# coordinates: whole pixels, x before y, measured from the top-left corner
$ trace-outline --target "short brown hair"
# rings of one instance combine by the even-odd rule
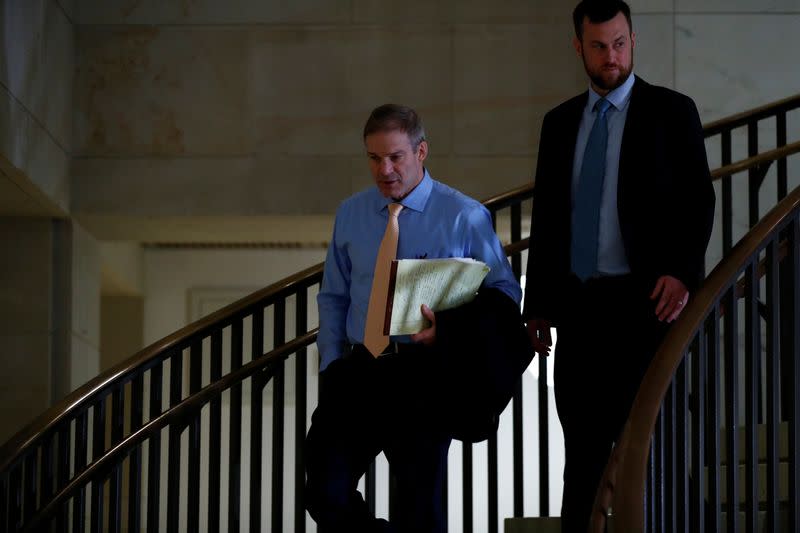
[[[573,21],[575,32],[578,40],[582,40],[583,22],[584,18],[588,18],[590,22],[595,24],[605,22],[612,19],[620,12],[625,16],[630,30],[632,33],[632,24],[630,8],[626,2],[622,0],[582,0],[575,8],[573,12]]]
[[[371,113],[364,127],[363,138],[365,141],[368,135],[381,131],[400,131],[405,132],[408,136],[413,150],[416,151],[421,142],[425,140],[425,132],[421,119],[415,110],[407,106],[396,104],[384,104],[374,109]]]

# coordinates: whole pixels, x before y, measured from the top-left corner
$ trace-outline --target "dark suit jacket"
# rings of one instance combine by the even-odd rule
[[[498,427],[499,417],[519,385],[522,374],[533,358],[533,351],[516,302],[498,289],[483,288],[472,302],[453,309],[436,312],[437,341],[434,348],[444,366],[439,401],[443,410],[442,423],[444,431],[452,437],[467,442],[477,442],[488,438]]]
[[[627,258],[632,274],[651,289],[660,275],[671,275],[679,279],[693,292],[703,278],[705,250],[712,230],[715,198],[706,156],[701,122],[694,102],[688,97],[669,89],[652,85],[637,77],[633,86],[621,145],[618,181],[618,214]],[[571,188],[574,151],[581,118],[588,96],[587,91],[563,103],[546,114],[542,126],[535,181],[524,317],[548,319],[557,324],[565,309],[565,289],[570,276]]]

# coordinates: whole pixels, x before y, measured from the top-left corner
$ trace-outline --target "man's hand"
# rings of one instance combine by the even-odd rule
[[[434,343],[436,339],[436,321],[434,312],[426,305],[424,303],[421,307],[421,312],[423,316],[431,322],[431,326],[415,334],[411,335],[410,339],[416,343],[421,343],[426,345],[430,345]]]
[[[658,300],[655,311],[659,321],[666,321],[671,323],[680,315],[688,301],[689,293],[685,285],[678,279],[668,275],[660,277],[657,281],[656,285],[650,297],[651,300]]]
[[[535,352],[545,356],[549,355],[552,346],[551,331],[551,323],[549,320],[541,319],[531,319],[527,321],[526,325],[529,336]]]

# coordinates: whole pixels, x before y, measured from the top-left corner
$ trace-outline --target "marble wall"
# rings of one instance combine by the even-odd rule
[[[70,202],[70,157],[71,153],[74,63],[74,29],[65,11],[56,0],[7,0],[0,3],[0,40],[2,47],[0,58],[0,153],[63,211],[68,211]]]
[[[547,108],[586,87],[581,67],[571,47],[570,7],[558,2],[456,0],[393,2],[313,0],[292,3],[240,1],[224,7],[212,0],[115,2],[88,0],[77,5],[76,111],[72,209],[84,217],[259,214],[330,214],[342,198],[369,183],[359,133],[369,109],[386,101],[402,101],[418,108],[426,121],[431,145],[430,168],[435,175],[479,198],[528,182],[535,162],[540,122]],[[636,72],[652,82],[676,88],[695,98],[705,122],[792,94],[800,82],[789,48],[777,39],[800,26],[800,8],[795,1],[633,0]]]

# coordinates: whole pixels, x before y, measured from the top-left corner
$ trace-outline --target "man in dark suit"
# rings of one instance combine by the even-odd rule
[[[632,74],[635,39],[628,5],[620,0],[583,0],[572,13],[575,30],[574,46],[590,80],[590,89],[549,111],[543,120],[536,173],[524,315],[535,351],[543,355],[550,353],[552,326],[558,334],[555,358],[555,400],[565,437],[565,462],[562,522],[563,532],[586,531],[596,489],[613,444],[623,426],[640,381],[669,324],[677,318],[703,277],[705,251],[713,224],[714,198],[698,112],[691,99],[672,90],[651,85]]]

